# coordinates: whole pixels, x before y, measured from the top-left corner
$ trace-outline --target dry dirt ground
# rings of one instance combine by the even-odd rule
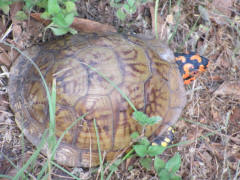
[[[174,143],[180,143],[176,146],[166,151],[162,158],[167,159],[172,156],[177,152],[181,154],[182,162],[181,167],[178,173],[184,179],[221,179],[225,180],[230,179],[240,179],[240,76],[240,2],[237,0],[214,0],[210,1],[206,0],[197,1],[187,0],[181,0],[179,7],[176,0],[171,1],[160,1],[159,10],[161,17],[159,17],[159,23],[161,27],[159,31],[160,37],[165,40],[171,37],[170,46],[173,50],[178,52],[195,51],[206,57],[210,60],[211,64],[206,72],[190,85],[186,85],[187,95],[187,104],[181,118],[175,126],[176,131]],[[21,166],[25,161],[23,157],[28,157],[33,153],[34,147],[26,140],[22,141],[24,137],[16,125],[14,120],[14,116],[9,108],[7,91],[8,73],[16,53],[13,53],[9,47],[0,45],[0,61],[1,65],[0,74],[0,145],[1,152],[0,157],[0,174],[15,175],[17,170],[10,165],[9,159],[16,165]],[[115,14],[116,10],[109,5],[108,1],[100,0],[82,1],[77,2],[79,16],[91,20],[112,25],[119,31],[134,33],[148,34],[152,32],[152,27],[151,23],[152,19],[149,5],[144,4],[139,7],[137,13],[127,17],[124,22],[119,20]],[[1,37],[7,34],[6,41],[22,49],[28,47],[42,40],[43,33],[41,24],[30,19],[27,21],[17,21],[1,13],[2,20],[1,24]],[[147,170],[141,167],[137,159],[131,162],[131,170],[128,170],[124,162],[113,175],[111,179],[159,179],[153,169]],[[92,173],[87,169],[66,167],[67,170],[74,173],[83,179],[96,179],[97,171]],[[71,179],[67,174],[57,169],[53,169],[52,179]],[[33,180],[41,166],[44,156],[38,158],[36,165],[30,173]],[[10,24],[13,24],[12,31],[7,33]],[[48,33],[46,39],[51,39],[52,35]],[[170,7],[169,2],[172,3]]]

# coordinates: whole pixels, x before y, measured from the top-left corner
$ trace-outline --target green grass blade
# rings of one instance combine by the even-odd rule
[[[155,19],[155,23],[154,21],[155,25],[155,35],[157,39],[159,38],[158,35],[158,25],[157,21],[158,17],[158,10],[159,4],[159,0],[156,0],[155,5],[154,13]]]
[[[50,99],[49,103],[52,103],[52,109],[49,109],[49,128],[48,145],[48,173],[51,174],[51,165],[50,160],[51,162],[52,151],[56,144],[56,138],[55,134],[56,128],[55,118],[56,102],[56,80],[57,79],[53,78],[52,84],[52,88],[51,101]]]
[[[56,129],[55,117],[56,103],[56,80],[54,77],[53,81],[52,86],[52,91],[51,100],[52,106],[53,108],[51,110],[49,109],[50,112],[49,113],[50,118],[49,127],[49,142],[50,140],[49,145],[51,151],[53,146],[54,147],[56,143],[55,131]]]
[[[12,176],[4,175],[0,174],[0,178],[12,179],[13,177]]]
[[[36,159],[45,143],[46,133],[47,135],[47,130],[44,131],[46,132],[44,132],[41,140],[36,150],[29,159],[18,172],[14,178],[12,179],[14,180],[18,180],[20,177],[32,162],[33,161]]]
[[[52,152],[53,152],[52,155],[51,159],[52,158],[53,160],[53,158],[58,146],[59,146],[62,140],[65,135],[72,127],[78,123],[78,121],[83,119],[88,113],[86,113],[80,117],[76,120],[62,133],[55,146]]]
[[[61,135],[55,145],[52,151],[51,160],[51,164],[52,162],[53,158],[54,160],[54,156],[56,152],[56,151],[60,144],[63,138],[67,132],[79,122],[79,120],[81,120],[89,113],[86,113],[77,119],[67,128],[66,129]],[[41,179],[41,178],[46,170],[48,166],[48,163],[46,162],[39,173],[39,176],[38,174],[37,179]]]
[[[131,149],[121,160],[121,161],[117,167],[124,161],[131,156],[131,155],[134,151],[134,149]],[[112,175],[116,170],[112,169],[108,175],[106,179],[106,180],[110,180],[110,179]]]
[[[50,92],[48,88],[47,84],[40,70],[37,65],[31,58],[26,55],[20,50],[14,46],[2,40],[0,40],[0,43],[4,43],[3,44],[12,48],[16,50],[17,51],[31,63],[37,71],[38,72],[43,83],[44,88],[46,92],[49,106],[49,113],[53,112],[53,108],[52,104],[53,105],[51,101],[52,98],[51,97]]]
[[[96,133],[97,138],[97,142],[99,157],[100,164],[101,174],[101,180],[103,180],[104,176],[103,170],[102,167],[103,164],[101,152],[100,142],[99,138],[98,129],[97,127],[95,117],[94,119],[94,126]]]
[[[180,10],[179,10],[176,16],[176,21],[177,19],[175,27],[172,34],[171,35],[168,41],[168,44],[171,42],[177,31],[178,27],[178,26],[180,22],[181,13]],[[177,2],[177,6],[180,7],[181,3],[181,0],[178,0]]]
[[[184,45],[184,44],[189,38],[192,33],[195,32],[197,24],[201,16],[199,16],[194,24],[190,30],[185,37],[182,44],[180,45],[181,49]]]
[[[7,157],[9,156],[4,155],[6,154],[1,153],[2,156],[3,154],[3,157],[16,169],[20,169]],[[14,177],[10,176],[9,175],[10,178],[8,179],[12,179]],[[23,173],[23,177],[20,178],[26,178]],[[3,179],[4,177],[3,178],[1,174],[0,175],[0,179],[2,177]],[[6,176],[5,178],[7,178]]]
[[[51,163],[56,167],[58,168],[73,178],[77,180],[81,180],[81,179],[71,173],[56,163],[52,161]]]

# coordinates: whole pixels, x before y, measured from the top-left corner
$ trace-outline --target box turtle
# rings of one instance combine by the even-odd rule
[[[168,47],[157,40],[148,39],[132,36],[117,34],[100,35],[92,34],[70,36],[38,46],[35,46],[23,52],[28,56],[38,65],[50,89],[54,77],[56,81],[56,134],[57,138],[79,117],[86,113],[89,113],[66,133],[56,152],[55,159],[58,163],[70,166],[79,166],[86,167],[98,165],[99,161],[96,134],[93,120],[96,120],[100,141],[101,150],[106,152],[105,160],[109,161],[118,155],[121,150],[129,145],[131,141],[130,135],[135,131],[141,132],[143,127],[132,117],[133,110],[116,89],[97,73],[89,68],[86,64],[90,65],[114,82],[130,99],[138,110],[143,112],[150,116],[162,116],[162,121],[157,124],[146,127],[145,136],[155,138],[158,143],[158,138],[172,125],[177,121],[186,103],[186,96],[184,86],[194,79],[196,72],[205,69],[208,63],[206,59],[200,62],[201,57],[196,55],[195,59],[180,54],[176,63],[174,55]],[[49,114],[48,103],[40,76],[29,60],[20,55],[13,65],[10,72],[9,87],[9,97],[11,109],[14,111],[17,124],[30,142],[37,146],[40,142],[43,132],[49,127]],[[46,154],[47,149],[44,145],[42,152]]]

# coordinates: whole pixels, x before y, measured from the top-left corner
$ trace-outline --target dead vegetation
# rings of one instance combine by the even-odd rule
[[[177,7],[177,1],[172,1],[172,5],[169,7],[169,1],[161,1],[159,9],[160,15],[158,21],[159,24],[158,33],[161,39],[169,40],[171,48],[178,52],[195,51],[208,58],[211,62],[209,69],[191,85],[186,86],[188,97],[188,102],[181,118],[176,125],[175,143],[179,143],[178,146],[168,150],[164,155],[166,159],[172,156],[176,152],[180,152],[182,159],[182,164],[179,174],[184,179],[240,179],[240,80],[240,2],[237,0],[227,0],[197,1],[185,0]],[[10,67],[18,53],[6,46],[0,44],[0,64],[1,62],[0,75],[0,146],[1,150],[0,159],[0,174],[5,174],[10,175],[16,173],[9,160],[20,166],[34,150],[31,144],[25,141],[24,149],[22,149],[23,135],[17,127],[14,120],[14,116],[9,108],[7,91],[8,73]],[[152,12],[154,9],[151,4],[146,4],[139,7],[137,12],[133,16],[129,17],[123,22],[118,20],[115,15],[115,10],[111,7],[107,1],[102,1],[90,0],[90,1],[78,1],[78,11],[80,17],[106,24],[112,25],[118,30],[126,32],[148,34],[152,31]],[[17,10],[22,8],[22,4],[14,4],[10,10],[10,17],[1,13],[2,21],[0,22],[1,32],[1,37],[18,48],[23,49],[41,41],[43,36],[42,24],[33,20],[29,17],[29,21],[18,21],[13,17]],[[121,165],[111,179],[158,179],[153,170],[147,170],[140,166],[138,161],[136,160]],[[88,169],[66,167],[67,170],[74,173],[82,179],[95,179],[97,172],[91,174]],[[67,174],[55,168],[53,174],[53,179],[70,179]],[[30,174],[32,178],[36,177],[44,157],[39,157],[35,167]],[[45,39],[49,39],[49,33]],[[127,169],[131,166],[131,170]]]

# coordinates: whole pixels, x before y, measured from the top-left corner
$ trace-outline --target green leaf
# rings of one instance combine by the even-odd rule
[[[162,118],[159,116],[153,116],[149,118],[149,122],[151,126],[152,125],[159,122],[160,121],[162,121]]]
[[[168,171],[165,169],[163,169],[159,171],[158,174],[160,180],[170,180],[170,176]]]
[[[133,113],[133,118],[138,121],[141,125],[152,125],[162,120],[163,119],[159,116],[154,116],[149,118],[146,114],[140,111],[136,111],[134,112]]]
[[[62,14],[58,14],[52,18],[53,23],[60,27],[65,27],[65,28],[69,27],[72,22],[73,22],[74,16],[73,14],[69,14],[64,17],[64,15]]]
[[[26,20],[27,19],[27,15],[22,11],[18,11],[16,14],[16,19],[20,21]]]
[[[128,14],[130,14],[130,8],[128,4],[124,4],[123,7]]]
[[[67,14],[64,19],[64,20],[66,24],[66,26],[70,26],[72,23],[74,19],[74,13],[69,13],[71,14]]]
[[[162,154],[166,149],[168,147],[164,147],[159,145],[155,145],[153,146],[149,146],[148,151],[147,149],[147,154],[151,156],[154,156]]]
[[[48,27],[53,31],[54,35],[58,36],[66,34],[68,32],[68,28],[52,27],[54,26],[50,27],[52,26]]]
[[[71,2],[72,1],[68,1],[64,3],[66,7],[66,12],[69,13],[74,13],[76,16],[76,12],[77,12],[75,3]]]
[[[38,6],[45,9],[46,10],[47,10],[48,4],[48,0],[40,0],[42,1],[37,1],[36,4]]]
[[[0,9],[3,9],[1,10],[5,13],[4,14],[8,15],[10,9],[8,4],[0,4]]]
[[[114,162],[109,168],[111,171],[116,171],[117,170],[119,165],[121,164],[122,160],[120,159],[118,159],[115,161]]]
[[[75,29],[71,28],[69,28],[69,32],[72,34],[77,34],[77,31]]]
[[[66,25],[64,18],[64,15],[60,13],[60,14],[55,15],[52,19],[53,24],[54,24],[60,27],[67,27],[67,23]]]
[[[120,3],[122,1],[120,0],[113,0],[114,3]]]
[[[138,156],[143,157],[145,156],[147,151],[147,147],[144,145],[134,145],[133,148],[137,154]]]
[[[164,168],[165,166],[165,162],[161,159],[157,157],[155,157],[154,162],[154,168],[157,173],[161,171],[160,170]]]
[[[113,0],[110,1],[110,6],[114,8],[121,8],[122,6],[122,4],[117,2],[113,2],[115,1]],[[120,2],[120,1],[119,0],[119,2]]]
[[[48,0],[48,13],[52,15],[58,14],[60,11],[60,7],[57,0]]]
[[[64,15],[62,14],[58,14],[52,18],[53,23],[60,27],[68,28],[72,23],[74,19],[74,15],[73,13],[69,13],[71,14],[67,14],[64,18]]]
[[[149,119],[147,115],[140,111],[137,111],[133,112],[133,118],[141,124],[144,125],[147,123],[148,119]]]
[[[143,145],[148,147],[150,144],[149,140],[145,137],[144,137],[139,140],[139,144]]]
[[[138,132],[134,132],[131,134],[131,138],[134,140],[138,138],[139,137],[139,133]]]
[[[130,14],[134,14],[135,13],[137,9],[136,6],[134,6],[130,8]]]
[[[119,19],[123,21],[125,20],[126,16],[124,12],[123,13],[121,9],[118,9],[116,14]]]
[[[37,2],[35,1],[27,0],[23,1],[25,2],[24,8],[25,10],[29,10],[34,6],[35,6]]]
[[[142,158],[141,160],[140,158],[140,163],[142,166],[148,170],[152,168],[151,167],[152,159],[150,158]]]
[[[131,7],[135,6],[135,0],[127,0],[129,6]]]
[[[50,14],[46,11],[41,14],[41,18],[46,19],[44,20],[50,19]]]
[[[179,169],[181,165],[181,158],[179,154],[180,153],[176,153],[166,164],[166,169],[171,172],[174,173],[176,173]]]

